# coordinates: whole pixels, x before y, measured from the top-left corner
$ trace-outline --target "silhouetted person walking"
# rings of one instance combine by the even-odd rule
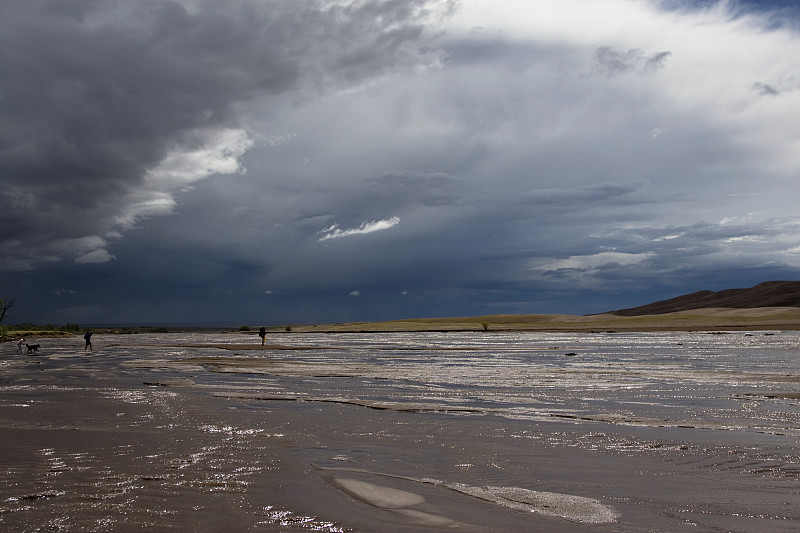
[[[88,351],[86,350],[92,351],[92,341],[91,343],[92,332],[88,332],[84,335],[85,343],[85,347],[84,351]]]

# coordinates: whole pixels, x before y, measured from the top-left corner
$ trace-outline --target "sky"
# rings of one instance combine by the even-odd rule
[[[239,323],[252,324],[328,323],[422,317],[547,313],[589,314],[640,305],[696,291],[748,287],[767,280],[800,280],[800,8],[794,1],[568,0],[394,0],[348,1],[203,0],[131,2],[127,0],[0,0],[0,298],[18,298],[4,322],[103,324]]]

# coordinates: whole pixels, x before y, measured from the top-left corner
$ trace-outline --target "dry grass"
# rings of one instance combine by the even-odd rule
[[[629,317],[605,314],[587,316],[538,314],[534,315],[491,315],[471,317],[409,319],[381,322],[359,322],[335,324],[305,325],[290,325],[292,332],[387,332],[410,331],[484,331],[486,325],[489,331],[571,331],[575,332],[632,331],[687,331],[726,330],[800,330],[800,308],[792,307],[739,309],[719,308],[700,309],[657,315],[646,315]],[[269,328],[270,332],[286,332],[286,326]]]

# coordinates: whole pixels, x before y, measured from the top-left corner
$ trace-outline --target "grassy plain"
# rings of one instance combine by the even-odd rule
[[[271,333],[289,331],[295,332],[387,332],[410,331],[555,331],[574,332],[677,331],[696,331],[717,330],[724,331],[747,330],[800,330],[800,307],[771,307],[743,309],[717,308],[700,309],[656,315],[647,315],[628,317],[606,314],[581,316],[556,314],[512,315],[490,315],[471,317],[405,319],[381,322],[358,322],[331,324],[276,326],[267,329]]]
[[[789,330],[800,330],[800,307],[765,307],[744,309],[722,308],[706,308],[655,315],[621,316],[610,314],[585,315],[543,314],[522,315],[512,314],[488,315],[472,317],[422,318],[375,322],[356,322],[329,324],[294,324],[267,327],[267,333],[304,332],[406,332],[513,331],[597,332],[698,331]],[[90,328],[98,334],[159,333],[189,331],[247,332],[255,334],[261,326],[243,326],[238,329],[228,329],[217,327],[146,327],[106,328]],[[16,340],[21,336],[28,338],[38,338],[83,335],[77,332],[42,329],[25,329],[7,328],[0,337],[0,341]]]

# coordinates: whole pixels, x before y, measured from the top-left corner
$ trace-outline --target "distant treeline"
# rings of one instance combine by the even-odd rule
[[[87,331],[92,331],[96,333],[109,334],[163,333],[168,333],[169,331],[166,327],[152,326],[130,327],[94,327],[84,326],[74,323],[68,323],[61,325],[25,323],[0,325],[0,340],[7,341],[13,336],[24,334],[25,335],[59,336],[63,334],[78,334]]]
[[[142,331],[154,333],[165,333],[169,332],[168,328],[161,326],[114,327],[106,326],[95,327],[83,326],[78,324],[68,323],[62,325],[23,323],[2,326],[10,330],[25,331],[54,331],[77,332],[92,330],[93,331],[99,331],[112,332],[116,331],[137,332]]]
[[[58,325],[47,324],[43,325],[30,323],[19,323],[11,325],[0,325],[0,341],[5,342],[20,335],[24,335],[28,336],[33,335],[50,337],[55,336],[64,336],[76,334],[84,330],[79,324],[67,323],[63,325]]]
[[[44,325],[29,323],[19,323],[5,326],[8,330],[19,331],[55,331],[74,332],[78,332],[85,329],[78,324],[72,323],[67,323],[60,325],[44,324]]]

